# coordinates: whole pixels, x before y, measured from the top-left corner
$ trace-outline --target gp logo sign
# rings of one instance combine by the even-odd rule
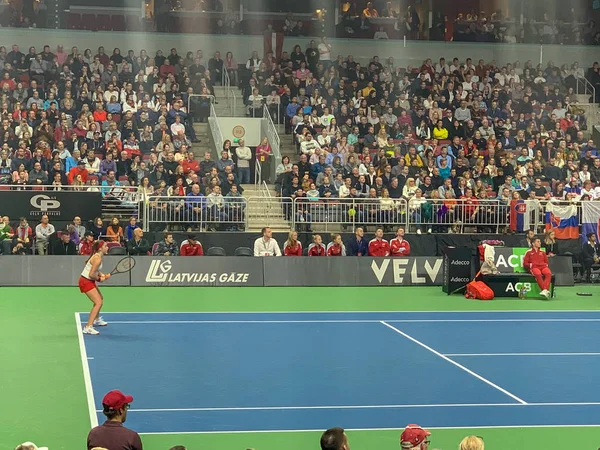
[[[42,194],[31,197],[30,202],[31,206],[36,210],[31,212],[31,215],[41,215],[45,214],[50,215],[57,215],[60,213],[57,211],[61,206],[61,202],[54,197]]]

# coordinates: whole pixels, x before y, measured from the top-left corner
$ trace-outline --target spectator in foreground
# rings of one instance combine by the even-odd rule
[[[153,254],[155,256],[179,256],[179,248],[176,242],[174,241],[172,233],[168,232],[164,234],[164,241],[159,242]]]
[[[48,450],[48,447],[37,447],[34,443],[30,442],[26,442],[17,446],[15,450]]]
[[[189,234],[188,239],[181,244],[179,251],[181,256],[203,256],[204,254],[202,245],[196,240],[196,236],[193,234]]]
[[[431,434],[429,431],[424,429],[418,425],[414,424],[409,424],[402,433],[400,437],[400,445],[402,449],[426,450],[430,442],[428,438]]]
[[[97,447],[101,447],[109,449],[134,450],[142,450],[143,448],[140,436],[134,431],[123,426],[126,421],[129,404],[134,401],[132,396],[123,394],[121,391],[113,390],[106,394],[102,400],[103,412],[107,419],[103,424],[95,427],[89,432],[87,442],[87,449],[91,450]]]
[[[134,256],[142,256],[147,255],[151,248],[151,247],[147,240],[143,238],[144,234],[143,230],[140,228],[135,228],[133,231],[133,238],[127,242],[127,251],[129,255]]]
[[[55,229],[53,225],[49,223],[49,219],[47,215],[43,215],[41,219],[41,223],[36,226],[36,250],[39,255],[47,255],[48,251],[49,237],[55,233]]]
[[[281,256],[281,251],[278,244],[272,237],[272,230],[268,227],[264,227],[261,231],[262,236],[255,240],[254,247],[254,256]]]
[[[368,251],[369,243],[364,236],[364,232],[363,228],[359,227],[355,229],[355,236],[349,240],[346,244],[346,249],[348,256],[368,256]]]
[[[10,220],[8,216],[4,216],[0,224],[0,242],[2,245],[1,249],[5,255],[10,254],[12,246],[12,240],[14,236],[14,232],[10,224]]]
[[[350,448],[347,435],[345,433],[344,429],[339,427],[335,427],[327,430],[323,433],[320,439],[320,444],[321,450],[349,450]]]
[[[16,228],[13,242],[15,246],[20,246],[25,253],[30,253],[32,240],[33,240],[33,230],[29,225],[25,217],[21,217],[20,220],[19,226]]]
[[[460,442],[459,446],[459,450],[484,450],[484,442],[482,438],[478,436],[467,436]]]

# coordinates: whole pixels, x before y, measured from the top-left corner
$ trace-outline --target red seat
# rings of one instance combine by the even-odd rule
[[[75,13],[69,13],[68,20],[68,27],[71,29],[81,29],[82,23],[82,21],[81,14]]]
[[[82,14],[81,17],[81,28],[93,31],[97,31],[96,15],[94,14]]]
[[[112,30],[117,31],[124,31],[126,30],[125,17],[122,15],[112,15],[111,18],[111,22]]]
[[[96,17],[97,29],[100,30],[112,30],[112,27],[111,16],[107,14],[98,14]]]
[[[140,31],[141,28],[140,23],[140,19],[138,16],[132,15],[126,15],[125,18],[126,27],[127,31]]]

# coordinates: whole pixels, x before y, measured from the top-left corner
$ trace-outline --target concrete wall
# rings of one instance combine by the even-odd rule
[[[535,63],[553,61],[558,65],[578,61],[585,69],[599,58],[598,48],[591,46],[569,46],[549,45],[545,46],[518,44],[502,44],[407,41],[406,46],[399,40],[380,41],[356,39],[330,39],[334,55],[354,55],[355,59],[362,62],[366,61],[374,55],[379,55],[381,59],[392,56],[400,66],[421,64],[424,58],[430,57],[435,60],[443,56],[447,58],[458,57],[462,62],[469,56],[475,61],[481,58],[487,61],[494,60],[499,63],[530,60]],[[241,63],[247,59],[253,50],[263,52],[263,36],[235,36],[223,35],[105,32],[97,32],[69,30],[11,29],[3,28],[0,32],[0,41],[10,50],[12,43],[17,43],[26,51],[29,46],[35,46],[39,52],[44,44],[49,44],[53,50],[57,44],[63,44],[67,52],[75,44],[82,53],[87,47],[94,51],[102,44],[110,55],[114,47],[119,47],[124,54],[129,48],[138,51],[144,48],[152,55],[158,48],[166,52],[172,47],[176,47],[180,54],[199,49],[203,49],[206,60],[218,49],[224,55],[226,51],[232,51],[236,60]],[[285,38],[284,50],[290,51],[296,43],[306,48],[311,38]]]

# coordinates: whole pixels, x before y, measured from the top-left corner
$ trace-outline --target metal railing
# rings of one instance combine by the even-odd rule
[[[280,138],[268,108],[265,104],[263,107],[263,114],[262,127],[264,136],[268,139],[272,151],[270,169],[270,173],[269,175],[271,180],[276,180],[277,177],[276,172],[277,165],[281,164],[282,157],[281,152],[281,143]]]
[[[413,198],[408,201],[407,219],[409,231],[425,230],[440,233],[452,231],[459,233],[466,231],[477,232],[489,232],[498,233],[502,227],[508,227],[510,207],[497,200],[470,200],[466,199],[438,200],[426,200],[422,203]]]
[[[258,196],[260,197],[248,197],[248,220],[251,228],[255,229],[259,229],[266,226],[273,227],[283,227],[289,230],[292,227],[290,218],[286,216],[286,211],[291,207],[292,201],[291,197],[281,198]]]
[[[596,103],[596,93],[595,95],[596,90],[593,84],[584,77],[576,79],[576,94],[579,95],[579,94],[586,95],[590,95],[592,100],[589,103],[593,104]],[[580,89],[584,91],[580,93]]]
[[[262,180],[262,166],[259,160],[257,159],[255,163],[255,179],[254,181],[255,187],[257,191],[260,189],[260,185]]]
[[[248,216],[247,212],[248,202],[244,197],[217,197],[210,196],[191,196],[151,197],[144,204],[144,227],[146,231],[158,231],[164,229],[173,231],[177,228],[183,231],[191,229],[197,231],[244,231],[247,227]]]
[[[203,98],[208,99],[211,106],[215,103],[216,99],[214,95],[210,94],[189,94],[187,104],[187,109],[188,117],[192,118],[197,117],[197,112],[194,110],[192,110],[192,99],[195,98]]]
[[[208,118],[209,127],[212,137],[215,146],[216,154],[219,155],[223,148],[224,140],[222,130],[221,130],[217,115],[213,104],[211,104],[210,110],[210,114]]]
[[[388,199],[350,198],[317,198],[303,197],[283,202],[284,216],[291,221],[294,228],[299,229],[304,228],[309,229],[316,224],[324,226],[326,231],[332,225],[345,227],[370,226],[382,226],[386,227],[407,226],[407,201],[403,199]]]

